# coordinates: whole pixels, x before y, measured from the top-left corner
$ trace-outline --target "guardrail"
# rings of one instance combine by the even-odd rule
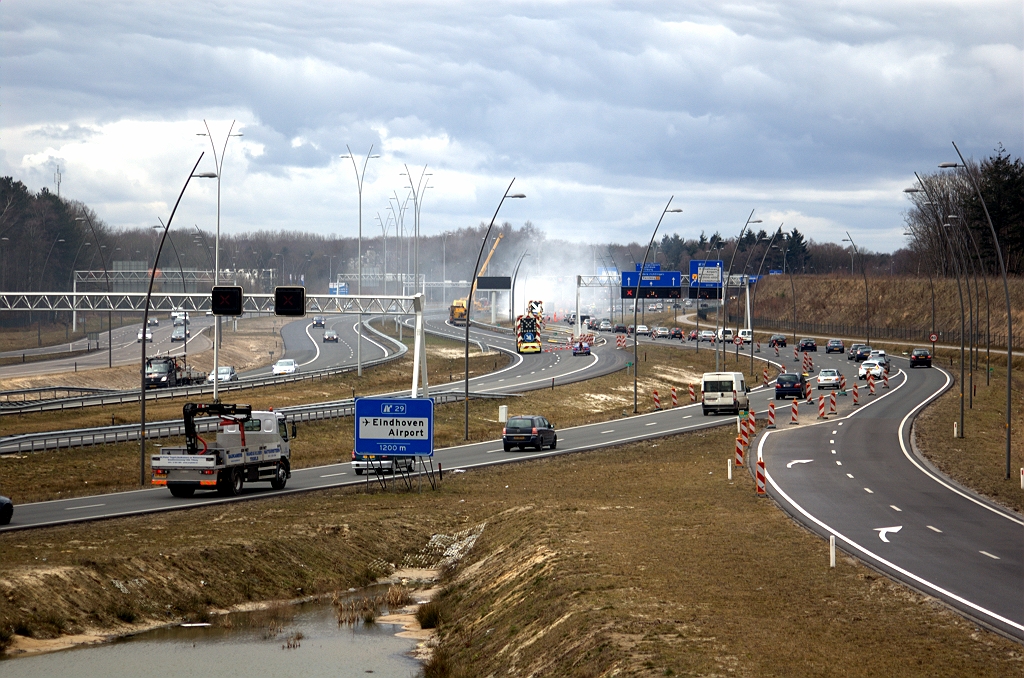
[[[139,389],[123,391],[110,391],[102,395],[84,396],[19,403],[0,402],[0,414],[17,414],[74,409],[88,407],[139,402]],[[221,382],[218,389],[222,392],[254,389],[294,382],[318,380],[356,370],[358,366],[353,365],[283,376],[272,376],[242,379],[235,382]],[[146,394],[147,401],[184,397],[193,397],[212,393],[213,386],[208,384],[162,389],[147,389]],[[409,347],[364,323],[369,330],[399,347],[394,354],[362,362],[365,368],[393,361],[405,355]],[[54,387],[44,387],[44,391],[52,390]],[[58,391],[65,387],[55,387]],[[97,392],[103,389],[90,389]]]
[[[20,401],[27,402],[30,400],[29,396],[36,395],[41,396],[47,393],[53,393],[53,397],[46,399],[39,397],[30,399],[37,402],[45,400],[49,401],[61,399],[56,395],[59,393],[65,393],[69,394],[73,393],[90,395],[99,393],[108,394],[117,392],[116,389],[63,386],[46,386],[40,387],[0,391],[0,398],[5,404],[20,396]]]

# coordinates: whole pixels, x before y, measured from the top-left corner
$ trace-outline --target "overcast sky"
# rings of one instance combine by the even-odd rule
[[[357,234],[357,180],[345,144],[362,157],[373,146],[363,189],[363,233],[379,235],[378,212],[387,219],[388,197],[406,195],[405,162],[417,179],[425,164],[431,174],[422,204],[422,230],[431,234],[488,220],[511,178],[528,199],[506,203],[500,217],[518,225],[529,219],[553,238],[592,242],[646,240],[670,194],[684,213],[667,215],[662,231],[695,238],[701,231],[736,235],[752,209],[766,228],[784,222],[818,241],[839,241],[846,230],[872,251],[890,251],[903,244],[904,189],[918,172],[955,158],[951,139],[969,156],[986,157],[1000,142],[1016,157],[1024,145],[1024,15],[1020,1],[748,2],[336,2],[113,2],[6,0],[0,8],[0,173],[53,191],[56,166],[62,173],[61,195],[88,203],[112,226],[146,226],[166,218],[190,169],[203,151],[202,171],[216,170],[202,120],[209,121],[219,152],[232,119],[244,136],[228,142],[222,182],[222,230],[293,229],[349,236]],[[215,223],[216,181],[193,179],[174,223],[211,229]]]

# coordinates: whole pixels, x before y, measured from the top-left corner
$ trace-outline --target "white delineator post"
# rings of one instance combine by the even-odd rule
[[[415,319],[414,342],[414,360],[410,397],[428,397],[429,390],[426,357],[424,342],[423,317],[424,295],[421,293],[416,295],[414,301]],[[422,395],[418,396],[419,380],[421,368],[423,378]]]
[[[835,536],[830,534],[829,541],[829,556],[830,568],[833,569],[836,567],[836,557]]]

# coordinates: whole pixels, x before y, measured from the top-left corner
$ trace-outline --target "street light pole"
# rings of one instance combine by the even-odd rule
[[[520,257],[516,265],[512,276],[510,296],[510,322],[514,323],[515,317],[514,308],[515,288],[518,272],[523,261],[529,255],[528,251],[524,251]]]
[[[485,233],[472,275],[470,291],[466,308],[465,351],[464,400],[465,424],[464,439],[468,441],[469,423],[469,349],[472,302],[482,255],[497,216],[505,199],[521,199],[527,197],[523,194],[508,194],[516,178],[513,178],[498,205]]]
[[[639,301],[639,292],[647,260],[654,242],[655,237],[665,215],[670,212],[677,213],[683,212],[681,208],[669,209],[674,196],[670,196],[669,200],[660,216],[655,228],[653,232],[637,277],[637,283],[634,294],[634,306],[633,310],[634,322],[633,342],[634,354],[633,368],[634,376],[634,413],[638,413],[638,333],[636,332],[637,320],[637,304]]]
[[[221,154],[217,155],[216,147],[208,123],[204,118],[204,124],[207,130],[205,134],[199,132],[196,136],[207,136],[210,141],[216,169],[217,189],[217,212],[214,259],[214,286],[219,285],[220,224],[221,210],[221,178],[228,140],[232,137],[242,137],[242,133],[232,134],[236,122],[234,119],[225,138]],[[214,401],[219,403],[219,380],[216,376],[219,370],[219,351],[221,343],[221,317],[217,316],[215,320],[213,368],[214,377]]]
[[[362,227],[362,202],[361,198],[366,169],[369,159],[381,157],[377,155],[372,155],[372,143],[364,161],[361,173],[357,165],[355,157],[348,145],[346,145],[349,154],[340,156],[342,158],[349,158],[352,162],[356,177],[358,197],[358,230],[357,253],[357,294],[362,295],[361,287],[363,278],[362,271],[362,253],[361,249]],[[356,352],[357,362],[357,376],[362,377],[361,345],[363,328],[362,323],[362,314],[359,313],[357,327],[357,348]]]
[[[861,255],[862,263],[862,270],[865,287],[865,329],[866,339],[865,344],[870,345],[870,319],[869,298],[868,285],[866,275],[866,263],[863,255]],[[847,238],[843,239],[844,242],[850,242],[853,248],[854,254],[859,254],[858,249],[847,230]],[[853,255],[851,255],[851,268],[853,265]]]
[[[91,219],[86,211],[84,217],[76,217],[75,221],[85,221],[89,226],[98,245],[101,256],[101,262],[103,266],[105,279],[108,295],[108,368],[112,368],[112,305],[109,298],[111,291],[111,287],[108,269],[105,255],[103,252],[104,246],[100,245],[97,232]]]
[[[732,268],[735,261],[735,256],[739,248],[740,243],[748,226],[753,223],[762,223],[762,220],[751,220],[755,210],[753,208],[740,232],[733,251],[728,270],[725,273],[725,279],[723,283],[723,302],[722,325],[722,339],[720,348],[723,368],[726,359],[725,334],[725,329],[728,323],[728,295],[729,279],[732,274]],[[716,371],[719,371],[718,356],[718,352],[716,349]]]
[[[414,182],[406,164],[405,166],[406,172],[402,175],[407,177],[409,181],[409,186],[414,202],[414,284],[414,289],[419,293],[420,277],[419,245],[420,235],[420,222],[422,202],[426,189],[429,188],[429,178],[432,174],[426,172],[427,164],[422,170],[418,181]]]

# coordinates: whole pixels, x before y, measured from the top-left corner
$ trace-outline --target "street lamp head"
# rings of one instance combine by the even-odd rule
[[[205,172],[203,173],[199,173],[191,175],[194,178],[218,178],[217,173],[211,172]]]
[[[922,189],[914,187],[910,187],[910,188],[903,189],[903,192],[912,194],[914,193],[918,193],[922,192]]]
[[[760,219],[756,219],[758,220],[748,220],[747,224],[762,223],[762,220]]]
[[[943,162],[938,165],[938,168],[944,168],[942,169],[962,167],[964,166],[960,164],[955,162]]]
[[[512,194],[507,196],[507,198],[511,199],[515,199],[526,198],[526,194],[517,193],[519,194]]]
[[[684,211],[680,208],[672,208],[674,209],[670,209],[666,210],[666,213],[680,213]]]
[[[371,156],[367,156],[372,159],[375,158],[380,158],[380,155],[369,155]]]

